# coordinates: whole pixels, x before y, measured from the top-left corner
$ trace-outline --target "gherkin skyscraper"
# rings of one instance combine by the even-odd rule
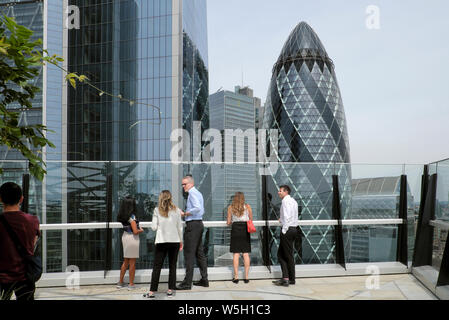
[[[280,164],[277,170],[273,172],[269,180],[273,194],[280,185],[287,184],[292,188],[292,196],[299,202],[302,220],[323,220],[332,219],[332,175],[339,175],[342,213],[343,218],[350,218],[351,181],[349,144],[345,116],[342,99],[334,70],[334,65],[317,35],[307,23],[301,21],[289,35],[274,66],[266,101],[263,128],[268,129],[277,129],[279,134],[277,152],[277,157]],[[296,244],[296,263],[335,263],[335,251],[333,226],[304,226],[302,243]],[[275,248],[278,236],[273,232],[271,257],[276,260]],[[272,205],[272,215],[277,214],[276,205]]]

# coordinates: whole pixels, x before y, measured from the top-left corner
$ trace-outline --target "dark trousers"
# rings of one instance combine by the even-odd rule
[[[169,265],[169,275],[168,288],[174,290],[176,289],[176,266],[180,244],[181,243],[157,243],[155,251],[154,263],[152,273],[151,284],[150,291],[157,291],[160,277],[161,270],[166,256],[168,253]]]
[[[194,262],[195,256],[201,275],[202,279],[206,280],[208,279],[207,270],[207,260],[204,251],[202,241],[202,236],[204,228],[203,222],[201,220],[187,221],[184,233],[184,254],[185,262],[186,274],[185,278],[183,282],[188,285],[192,284],[194,268]]]
[[[15,293],[16,299],[18,301],[29,301],[34,300],[35,284],[31,282],[27,281],[18,281],[20,282],[6,283],[0,283],[0,300],[10,300],[13,292]]]
[[[295,280],[295,263],[293,253],[293,246],[294,242],[300,235],[300,231],[299,227],[290,227],[287,232],[283,234],[281,229],[280,236],[280,243],[277,256],[281,267],[282,273],[282,277],[291,280]]]

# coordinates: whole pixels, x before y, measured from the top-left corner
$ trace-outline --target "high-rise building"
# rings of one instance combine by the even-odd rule
[[[61,107],[63,99],[63,91],[64,83],[62,70],[50,64],[45,65],[38,68],[39,74],[32,83],[41,89],[31,101],[32,107],[25,110],[18,105],[10,104],[8,108],[20,108],[19,125],[33,125],[37,124],[46,125],[49,130],[46,134],[47,138],[54,144],[56,148],[46,148],[41,154],[44,161],[47,165],[48,174],[43,182],[31,178],[29,197],[29,212],[39,216],[41,223],[61,223],[62,187],[60,169],[60,165],[50,162],[63,160],[63,138],[65,134],[63,124],[64,111]],[[42,40],[42,47],[47,49],[52,54],[63,55],[63,3],[59,0],[12,1],[0,0],[0,13],[15,19],[17,23],[26,27],[32,31],[31,41]],[[45,262],[44,271],[60,271],[62,266],[61,254],[62,232],[44,232],[42,244],[42,252]],[[18,184],[22,184],[22,173],[27,171],[27,162],[20,152],[0,146],[0,160],[20,160],[16,162],[1,162],[4,173],[2,177],[5,181],[14,181]]]
[[[343,163],[350,163],[350,152],[343,104],[332,61],[314,30],[306,22],[301,22],[293,30],[286,41],[274,66],[265,106],[263,129],[277,129],[279,133],[277,158],[280,163],[278,170],[273,173],[268,185],[273,189],[270,193],[276,195],[276,189],[283,184],[289,184],[292,190],[292,195],[300,204],[302,219],[332,219],[332,175],[338,175],[339,179],[343,218],[349,218],[350,208],[350,199],[351,175],[349,166]],[[335,261],[332,226],[303,227],[304,237],[301,248],[296,249],[303,252],[297,256],[297,261],[304,263],[331,263]],[[276,255],[272,254],[275,260]]]
[[[222,221],[226,220],[228,207],[231,203],[235,192],[243,192],[247,203],[252,207],[254,220],[262,220],[260,206],[261,200],[258,185],[259,181],[256,163],[233,163],[237,162],[248,162],[248,152],[256,152],[253,147],[256,142],[256,110],[260,105],[260,99],[253,96],[253,90],[248,87],[243,88],[236,86],[234,92],[223,90],[209,96],[210,112],[210,123],[212,128],[220,131],[222,139],[222,153],[233,156],[230,163],[212,165],[212,185],[214,192],[212,196],[212,220]],[[230,229],[217,228],[212,230],[210,243],[213,247],[213,256],[208,256],[216,266],[232,265],[232,257],[229,253],[230,237]],[[252,236],[252,252],[258,252],[259,244],[258,236],[255,232]],[[259,260],[260,254],[255,253],[252,257]],[[238,152],[243,153],[239,159]]]
[[[56,160],[61,159],[62,153],[61,149],[62,143],[62,128],[61,124],[62,120],[61,109],[63,80],[62,71],[56,67],[50,64],[39,67],[39,76],[31,83],[41,89],[31,101],[32,107],[28,109],[23,109],[18,105],[8,105],[9,108],[21,108],[19,124],[29,125],[38,124],[46,125],[52,132],[47,132],[47,138],[52,141],[56,148],[51,148],[44,153],[44,160]],[[14,18],[17,23],[26,27],[32,31],[31,41],[42,40],[42,46],[46,48],[53,54],[62,55],[62,5],[61,1],[56,0],[42,1],[20,1],[0,0],[0,14]],[[17,151],[8,149],[4,147],[0,147],[1,153],[1,160],[21,160],[25,158]]]
[[[170,139],[173,129],[185,129],[193,136],[194,122],[199,123],[201,135],[209,126],[208,87],[207,19],[206,0],[104,0],[86,1],[82,0],[14,1],[0,0],[0,11],[34,31],[33,39],[43,38],[43,46],[51,53],[64,57],[62,68],[87,76],[91,85],[78,83],[76,90],[66,84],[62,70],[52,66],[43,67],[35,83],[43,91],[33,99],[33,108],[22,112],[21,121],[28,124],[41,123],[54,131],[46,136],[56,145],[56,149],[48,148],[43,153],[48,173],[41,185],[33,179],[30,191],[30,211],[39,215],[41,223],[76,223],[115,220],[121,199],[128,195],[134,196],[138,203],[138,217],[144,221],[150,221],[159,192],[164,189],[172,190],[176,205],[184,206],[180,182],[183,174],[192,173],[200,191],[210,190],[210,170],[201,165],[175,165],[171,163],[170,152],[174,143]],[[103,270],[106,257],[105,242],[112,242],[112,268],[118,268],[121,257],[120,232],[112,231],[102,230],[66,230],[60,231],[44,231],[42,239],[42,249],[45,272],[62,271],[69,265],[76,265],[82,270]],[[141,256],[139,268],[148,268],[154,233],[148,232],[146,241],[141,241]],[[20,183],[25,164],[19,168],[7,168],[9,163],[3,162],[6,178]],[[112,216],[108,217],[106,207],[107,176],[111,176]],[[206,220],[212,214],[210,192],[205,193]],[[22,159],[19,153],[2,153],[2,159]]]
[[[109,218],[115,219],[120,201],[126,195],[135,196],[138,201],[140,219],[150,221],[160,190],[170,189],[178,206],[184,206],[180,184],[182,176],[187,173],[192,173],[200,190],[210,188],[210,172],[200,166],[174,165],[170,164],[171,132],[180,128],[192,133],[194,120],[201,123],[201,133],[209,127],[208,94],[208,74],[206,0],[171,1],[149,0],[95,1],[69,0],[68,4],[80,9],[80,28],[68,29],[68,70],[86,75],[99,90],[83,85],[68,89],[67,116],[68,129],[67,156],[69,160],[88,160],[97,162],[90,165],[73,162],[69,163],[68,192],[68,222],[105,221]],[[104,269],[104,239],[108,236],[105,230],[92,232],[82,231],[71,232],[68,238],[68,263],[80,266],[81,270]],[[111,174],[114,209],[111,217],[106,217],[106,176]],[[140,267],[149,267],[149,257],[154,238],[148,238],[141,245],[142,258]],[[118,267],[121,252],[119,232],[113,232],[113,268]],[[210,197],[205,199],[205,206],[209,209],[211,201]],[[158,161],[150,163],[134,161]]]

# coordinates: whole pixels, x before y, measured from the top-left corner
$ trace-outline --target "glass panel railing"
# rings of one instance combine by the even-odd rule
[[[45,253],[45,258],[43,259],[45,263],[44,267],[44,271],[48,273],[55,272],[64,272],[63,265],[67,265],[67,250],[68,246],[67,241],[67,230],[49,230],[43,232],[40,243],[41,248],[46,248]],[[46,244],[43,243],[45,240]],[[42,251],[41,255],[44,253]]]
[[[69,230],[67,237],[67,247],[62,249],[67,249],[67,264],[73,266],[77,266],[81,272],[84,271],[99,271],[105,269],[106,247],[107,242],[106,240],[107,230],[103,229],[99,230],[95,229],[89,229],[85,230]]]
[[[400,175],[407,174],[407,212],[409,261],[412,257],[416,219],[419,207],[423,165],[390,165],[311,163],[278,163],[266,171],[266,198],[262,193],[262,164],[235,164],[148,162],[48,162],[46,179],[42,182],[30,179],[29,212],[38,216],[43,225],[106,222],[108,218],[107,205],[107,176],[111,177],[110,191],[112,202],[111,222],[115,224],[121,200],[127,196],[133,196],[137,202],[137,216],[141,222],[150,222],[161,190],[171,190],[176,205],[184,208],[186,197],[181,188],[181,178],[190,172],[195,179],[195,185],[203,193],[205,208],[204,222],[224,221],[233,195],[238,191],[242,191],[253,210],[254,220],[262,221],[263,198],[267,199],[268,220],[276,222],[279,218],[281,201],[277,193],[280,185],[287,184],[292,188],[292,195],[298,203],[301,221],[316,223],[301,225],[303,236],[295,245],[295,258],[297,264],[335,263],[335,226],[327,221],[332,220],[333,190],[333,175],[338,176],[342,222],[355,219],[370,220],[395,219],[399,218]],[[42,242],[47,272],[64,272],[67,265],[78,265],[81,271],[103,270],[106,251],[106,227],[94,229],[46,230]],[[395,261],[395,242],[397,238],[397,224],[371,225],[367,224],[344,226],[344,248],[347,261]],[[230,227],[213,225],[206,228],[203,238],[208,257],[209,266],[226,266],[229,262]],[[263,265],[262,252],[269,251],[271,262],[276,266],[280,227],[270,224],[268,239],[263,239],[263,225],[257,227],[258,231],[251,235],[253,250],[251,257],[253,265]],[[150,268],[154,251],[154,232],[147,229],[141,236],[141,257],[137,268]],[[5,172],[0,178],[0,182],[11,181],[21,184],[22,174],[26,173],[26,162],[1,162]],[[119,270],[122,258],[121,239],[121,229],[112,228],[112,269]],[[373,249],[363,256],[351,254],[362,250],[363,246]],[[377,251],[387,241],[393,250]],[[178,264],[183,267],[182,253]],[[444,184],[444,178],[438,180]]]
[[[226,227],[222,228],[218,227],[207,227],[203,237],[205,250],[207,254],[209,267],[232,267],[233,263],[233,255],[230,251],[230,237],[231,227]],[[250,257],[252,266],[263,266],[262,251],[263,250],[262,237],[263,232],[262,227],[256,227],[256,232],[250,235],[251,250]],[[242,259],[239,264],[243,265]]]
[[[398,225],[355,225],[351,226],[344,226],[343,231],[345,245],[345,259],[347,263],[381,262],[387,262],[396,261],[397,247],[397,243]]]
[[[139,257],[136,261],[136,269],[150,269],[152,268],[155,249],[155,232],[153,232],[151,228],[144,228],[145,231],[139,235],[140,242],[139,245]],[[121,228],[119,229],[112,229],[112,259],[111,270],[120,270],[121,266],[123,262],[123,251],[122,238],[123,232]],[[163,266],[168,268],[168,263]]]
[[[433,235],[432,258],[432,265],[436,270],[440,270],[442,260],[449,231],[445,228],[442,228],[438,226],[435,226],[434,229]]]
[[[435,218],[441,220],[449,222],[449,160],[446,160],[438,163],[436,170],[437,176],[437,188],[436,197],[435,214]]]
[[[432,173],[437,173],[437,183],[434,216],[435,214],[435,220],[430,224],[434,227],[433,234],[432,257],[432,265],[436,270],[440,270],[442,260],[448,236],[449,228],[449,158],[429,165],[432,169]]]

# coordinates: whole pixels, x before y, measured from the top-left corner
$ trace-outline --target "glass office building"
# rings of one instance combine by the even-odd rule
[[[64,135],[62,102],[63,88],[64,84],[62,70],[52,65],[47,64],[38,68],[39,76],[31,83],[41,89],[31,101],[32,107],[28,109],[20,109],[19,125],[26,125],[41,124],[46,125],[49,130],[46,134],[47,138],[54,144],[56,148],[47,148],[41,153],[44,161],[59,161],[63,159],[63,139]],[[63,55],[63,3],[59,0],[10,1],[6,0],[0,0],[0,12],[6,16],[14,18],[18,24],[22,25],[34,32],[30,41],[42,40],[42,46],[52,54]],[[60,208],[62,200],[61,191],[61,177],[59,176],[47,177],[41,182],[34,179],[30,180],[29,212],[39,215],[40,223],[54,223],[61,222],[61,212]],[[44,257],[48,263],[43,271],[59,271],[61,267],[61,233],[45,235],[42,245],[44,249]],[[27,161],[12,163],[2,162],[1,166],[4,170],[3,178],[8,181],[14,181],[22,185],[22,172],[27,171]],[[1,160],[23,160],[24,158],[18,151],[10,150],[0,146]],[[8,108],[19,108],[19,105],[9,105]],[[52,169],[52,164],[47,166]]]
[[[236,192],[244,192],[246,202],[251,206],[254,220],[262,220],[261,209],[260,178],[257,164],[243,164],[234,162],[249,162],[250,154],[256,154],[256,112],[258,108],[260,99],[253,97],[252,90],[247,87],[243,88],[236,86],[234,92],[223,90],[210,95],[209,100],[211,114],[210,119],[211,128],[220,131],[222,139],[222,155],[232,155],[232,160],[223,164],[214,165],[211,169],[212,179],[212,220],[217,221],[224,221],[227,217],[227,208],[232,202],[232,198]],[[232,255],[229,250],[230,240],[230,228],[222,228],[220,229],[213,229],[210,242],[214,247],[210,251],[215,266],[232,266]],[[259,233],[252,233],[251,237],[252,243],[252,257],[254,265],[261,260],[261,244]],[[237,153],[244,158],[239,159]]]
[[[276,202],[276,189],[284,183],[292,187],[292,196],[300,203],[301,219],[325,220],[332,218],[332,175],[338,175],[339,179],[342,211],[343,218],[349,218],[350,204],[351,171],[346,164],[350,163],[350,152],[343,104],[332,61],[314,30],[306,22],[300,22],[289,36],[274,67],[266,101],[263,128],[268,129],[277,129],[279,133],[277,158],[280,163],[278,170],[272,174],[272,178],[269,182],[274,196],[272,201]],[[303,227],[304,237],[302,243],[298,249],[297,261],[304,263],[330,263],[334,260],[332,227]],[[310,164],[301,166],[289,165],[298,162]],[[273,203],[273,209],[277,206]]]
[[[79,84],[76,89],[68,88],[67,115],[68,130],[67,145],[68,172],[67,183],[67,222],[115,221],[121,199],[126,196],[136,197],[138,204],[138,218],[143,221],[151,221],[153,209],[157,203],[159,191],[166,189],[171,190],[177,204],[182,207],[183,201],[180,183],[183,174],[192,173],[200,190],[210,188],[210,170],[203,170],[200,165],[171,165],[170,160],[171,143],[170,136],[174,129],[182,128],[192,134],[195,120],[201,124],[201,133],[209,128],[208,91],[208,77],[206,0],[185,1],[137,0],[103,0],[91,1],[71,0],[67,3],[80,9],[80,29],[68,29],[68,67],[70,71],[86,75],[96,88]],[[81,270],[98,270],[104,268],[104,240],[110,235],[105,231],[83,231],[69,231],[68,242],[67,263],[79,266]],[[154,234],[148,234],[148,238],[141,242],[141,269],[149,266]],[[113,268],[119,267],[121,257],[120,232],[112,233],[116,246],[112,248]],[[110,183],[112,190],[112,216],[106,216],[106,191],[108,174],[112,177]],[[211,197],[205,199],[206,212],[210,215]],[[75,161],[99,161],[88,164]],[[157,161],[151,163],[138,161]]]
[[[33,35],[31,37],[31,41],[35,41],[44,37],[44,25],[43,2],[23,3],[13,3],[10,1],[0,0],[0,13],[7,16],[15,19],[17,23],[24,26],[33,31]],[[44,123],[43,100],[43,90],[36,93],[35,97],[31,100],[32,108],[24,109],[17,103],[7,105],[9,109],[20,110],[19,125],[31,125]],[[25,164],[21,165],[17,163],[11,163],[3,162],[2,167],[4,171],[4,176],[13,181],[21,182],[22,176],[21,171],[25,169]],[[0,160],[20,160],[24,159],[20,152],[15,150],[10,150],[5,146],[0,146]],[[31,196],[30,203],[31,208],[38,208],[42,203],[41,196],[42,194],[41,183],[33,187],[34,194]],[[39,74],[32,83],[36,87],[43,88],[43,71],[44,67],[38,67]]]

